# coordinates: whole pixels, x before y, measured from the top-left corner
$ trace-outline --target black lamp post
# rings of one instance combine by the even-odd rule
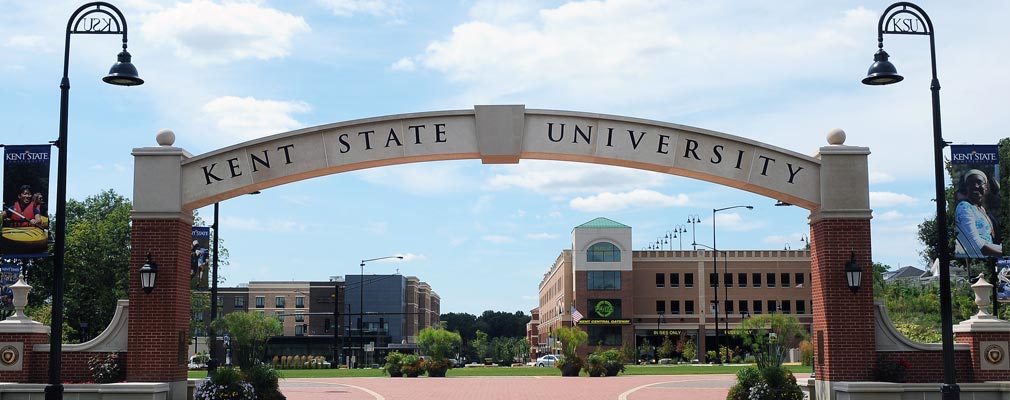
[[[717,264],[717,260],[718,250],[716,242],[716,216],[717,212],[738,208],[746,208],[751,211],[754,207],[750,205],[737,205],[728,207],[713,209],[712,215],[713,235],[713,272],[715,276],[715,299],[716,345],[717,363],[722,364],[720,349],[721,339],[719,328],[719,303],[718,296],[719,280]],[[724,294],[725,300],[728,300],[728,288],[724,285]],[[727,267],[724,263],[724,275],[726,272]]]
[[[878,50],[874,56],[874,61],[862,83],[869,85],[885,85],[900,82],[903,78],[888,60],[889,55],[883,50],[883,34],[914,35],[924,35],[929,36],[931,69],[932,76],[930,86],[932,101],[932,112],[936,217],[936,227],[935,248],[937,249],[940,286],[941,325],[944,381],[940,388],[943,400],[956,400],[960,398],[954,368],[953,329],[949,267],[950,259],[946,204],[946,194],[943,173],[943,148],[948,144],[942,139],[939,95],[940,85],[937,77],[934,28],[928,15],[918,6],[909,2],[897,2],[886,8],[878,22]]]
[[[688,219],[686,222],[691,224],[692,228],[692,240],[693,250],[697,250],[697,246],[695,244],[697,243],[696,238],[696,229],[695,224],[701,222],[699,215],[689,215]]]
[[[66,233],[66,197],[68,138],[69,92],[70,88],[69,73],[70,39],[72,34],[114,34],[122,36],[122,51],[118,55],[117,61],[103,79],[106,83],[122,86],[135,86],[143,83],[131,61],[131,57],[127,50],[127,24],[124,16],[115,6],[104,2],[89,2],[74,11],[68,21],[66,31],[63,74],[60,86],[61,92],[59,134],[56,145],[60,149],[58,159],[55,239],[54,237],[52,304],[48,384],[45,388],[45,400],[63,399],[63,388],[61,378],[63,306],[64,308],[64,264]]]
[[[362,352],[362,360],[364,357],[364,313],[363,309],[364,299],[363,291],[365,282],[364,281],[364,267],[367,262],[375,261],[379,260],[396,258],[397,259],[403,259],[403,256],[386,256],[370,259],[364,259],[360,261],[361,274],[359,278],[359,339]]]

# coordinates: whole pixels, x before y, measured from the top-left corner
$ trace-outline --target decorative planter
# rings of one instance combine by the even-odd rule
[[[559,367],[561,371],[562,376],[567,377],[575,376],[579,376],[579,373],[582,367],[571,362],[571,364],[565,364]]]

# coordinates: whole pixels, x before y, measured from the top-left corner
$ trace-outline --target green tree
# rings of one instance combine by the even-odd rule
[[[218,332],[226,332],[230,335],[233,348],[237,345],[239,350],[238,365],[243,368],[251,366],[258,360],[265,356],[266,344],[267,339],[282,333],[281,323],[274,317],[251,311],[245,312],[232,312],[213,322],[214,329]]]
[[[488,351],[488,335],[480,330],[475,331],[475,338],[471,342],[471,346],[474,350],[478,358],[478,360],[483,361],[483,359],[487,357]]]
[[[673,356],[676,350],[676,346],[669,336],[664,336],[663,340],[660,346],[657,350],[659,358],[669,358]]]
[[[417,342],[423,354],[427,355],[437,361],[445,361],[450,354],[454,353],[461,341],[461,337],[458,333],[447,330],[442,327],[434,328],[430,327],[426,327],[418,333]]]

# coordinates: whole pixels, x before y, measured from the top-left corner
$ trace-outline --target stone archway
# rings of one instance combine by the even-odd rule
[[[844,279],[843,266],[853,256],[862,266],[871,266],[867,147],[844,146],[844,133],[834,132],[813,157],[736,136],[681,125],[626,117],[569,111],[527,110],[523,105],[489,105],[467,110],[394,115],[323,125],[270,136],[194,156],[174,145],[174,134],[166,130],[158,134],[158,147],[134,148],[135,165],[128,372],[130,381],[170,381],[173,399],[185,395],[189,300],[188,255],[193,209],[254,191],[314,177],[380,166],[441,160],[480,159],[484,164],[518,163],[522,158],[573,161],[637,168],[693,178],[740,189],[810,209],[814,319],[815,364],[820,394],[835,381],[867,380],[875,352],[872,289],[851,294]],[[159,264],[158,287],[152,294],[142,294],[137,270],[150,250]],[[864,286],[868,287],[872,274],[864,274]]]

